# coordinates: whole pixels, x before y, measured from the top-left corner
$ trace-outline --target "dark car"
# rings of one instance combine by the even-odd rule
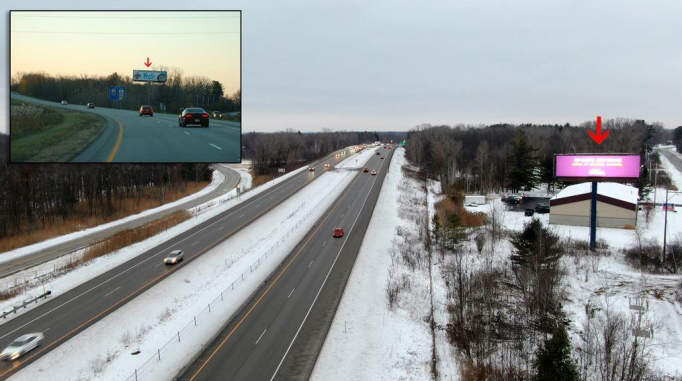
[[[93,109],[95,108],[95,104],[91,102],[89,103],[87,103],[86,108],[93,108]]]
[[[549,213],[550,211],[550,206],[544,203],[539,203],[537,204],[536,205],[534,209],[536,213]]]
[[[340,228],[335,228],[333,232],[333,237],[335,238],[339,238],[343,237],[344,233],[344,229]]]
[[[200,125],[204,127],[209,127],[209,114],[202,108],[186,108],[179,117],[179,126],[185,127],[189,124],[196,124]]]
[[[535,211],[534,210],[535,209],[530,209],[525,209],[525,216],[533,216]]]
[[[144,105],[140,107],[139,114],[140,118],[143,115],[148,115],[152,118],[154,113],[152,107],[147,105]]]
[[[363,172],[369,172],[369,168],[365,168],[364,167]]]
[[[380,155],[380,151],[379,153],[377,150],[376,155]]]
[[[213,111],[212,116],[214,118],[221,118],[222,116],[221,112],[219,111]]]

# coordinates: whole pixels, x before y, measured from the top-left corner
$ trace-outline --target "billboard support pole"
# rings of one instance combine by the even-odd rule
[[[666,200],[664,205],[665,211],[665,220],[664,224],[663,241],[662,260],[662,264],[665,268],[666,253],[666,249],[667,227],[668,203],[668,189],[666,189]]]
[[[590,249],[593,253],[596,249],[596,234],[597,212],[597,182],[592,182],[591,204],[590,225]]]

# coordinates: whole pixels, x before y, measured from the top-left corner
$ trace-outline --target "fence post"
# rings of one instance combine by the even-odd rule
[[[208,306],[209,314],[211,311],[210,304],[209,302]]]
[[[178,342],[182,341],[180,339],[180,334],[178,330],[177,332]]]
[[[138,381],[137,373],[137,369],[135,369],[135,380]]]
[[[223,293],[221,290],[221,300],[223,300]]]
[[[196,320],[196,316],[193,317],[194,319],[195,326],[197,326]]]
[[[233,281],[231,286],[232,290],[234,290],[234,283]]]
[[[159,362],[161,360],[160,355],[160,349],[157,349],[158,358]]]

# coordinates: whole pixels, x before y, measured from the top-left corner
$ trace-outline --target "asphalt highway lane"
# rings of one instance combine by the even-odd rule
[[[35,308],[0,325],[0,348],[4,348],[16,337],[29,332],[44,332],[45,338],[42,346],[13,362],[0,362],[0,379],[5,379],[127,302],[223,241],[282,202],[325,172],[324,163],[334,164],[345,157],[337,158],[332,154],[314,164],[316,169],[314,173],[303,171],[215,217],[169,240],[125,263],[59,296],[52,298]],[[180,264],[173,266],[161,265],[163,257],[170,251],[176,249],[184,250],[185,258]]]
[[[139,111],[96,107],[88,110],[84,105],[71,104],[64,106],[56,102],[51,102],[12,93],[12,99],[94,114],[106,121],[106,128],[92,144],[74,158],[73,162],[157,163],[176,162],[187,163],[192,162],[215,163],[235,163],[240,161],[241,123],[211,119],[208,128],[192,125],[183,128],[178,125],[178,115],[155,112],[153,117],[147,116],[139,116]]]
[[[202,196],[181,203],[173,207],[166,209],[114,226],[84,235],[74,239],[48,247],[29,255],[0,263],[0,278],[52,260],[94,243],[126,229],[132,229],[180,210],[187,209],[199,205],[224,194],[234,188],[240,182],[240,176],[238,172],[220,165],[215,165],[216,169],[225,175],[225,181],[212,191]]]
[[[230,321],[207,347],[180,376],[179,380],[244,380],[255,381],[277,379],[307,379],[311,371],[330,325],[356,258],[382,185],[393,150],[382,149],[383,159],[375,155],[363,166],[378,172],[377,176],[361,172],[315,225],[304,240],[294,249],[273,274]],[[345,228],[344,238],[332,238],[332,230],[337,227]]]

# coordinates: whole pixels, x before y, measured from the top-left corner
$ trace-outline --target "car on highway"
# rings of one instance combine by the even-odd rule
[[[544,203],[537,203],[534,209],[535,211],[535,212],[544,214],[545,213],[549,213],[550,211],[550,207],[548,204]]]
[[[93,109],[95,108],[95,104],[91,102],[89,103],[87,103],[86,108],[93,108]]]
[[[140,118],[143,115],[148,115],[151,117],[153,117],[154,112],[152,107],[147,105],[144,105],[140,107],[139,114]]]
[[[204,127],[209,127],[209,114],[202,108],[186,108],[178,118],[179,126],[185,127],[189,124],[196,124],[200,125]]]
[[[214,118],[220,118],[222,117],[222,113],[219,111],[213,111],[212,116]]]
[[[384,156],[381,156],[383,157],[379,158],[383,160],[384,158]]]
[[[308,171],[315,171],[315,167],[311,166],[309,168],[308,166]]]
[[[335,228],[333,232],[333,237],[335,238],[339,238],[343,237],[344,233],[344,229],[342,228]]]
[[[38,332],[36,333],[31,333],[23,335],[14,340],[13,342],[0,353],[0,359],[11,361],[18,358],[39,346],[44,338],[43,333]]]
[[[377,171],[376,170],[372,170],[371,173],[371,175],[377,175]]]
[[[178,263],[184,259],[184,254],[182,250],[173,250],[164,258],[163,262],[166,264],[174,264]]]
[[[365,168],[364,167],[363,172],[369,172],[369,168]]]
[[[376,155],[380,155],[380,151],[379,153],[377,150]]]
[[[68,105],[68,102],[66,100],[62,100],[64,101],[61,101],[61,105]]]
[[[326,168],[330,168],[332,166],[328,163],[327,163],[323,166]]]

